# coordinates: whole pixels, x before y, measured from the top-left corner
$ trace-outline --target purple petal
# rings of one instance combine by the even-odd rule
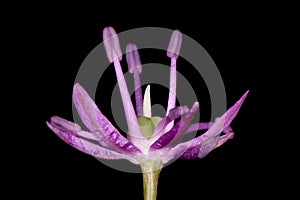
[[[81,129],[81,127],[77,124],[62,118],[57,116],[53,116],[51,119],[51,123],[58,127],[64,128],[64,129],[72,131],[80,131]]]
[[[182,143],[174,147],[175,148],[165,150],[166,154],[163,160],[164,164],[172,159],[177,158],[181,156],[188,150],[195,151],[195,149],[200,148],[198,156],[202,157],[205,156],[208,152],[224,143],[229,139],[233,137],[233,133],[231,128],[227,128],[231,122],[237,114],[247,95],[249,91],[247,91],[241,98],[240,100],[236,102],[234,106],[233,106],[214,123],[209,130],[200,136],[191,140],[187,142]],[[219,134],[224,131],[225,135],[221,136]],[[190,154],[185,157],[191,157],[195,154]]]
[[[189,111],[188,107],[186,106],[178,106],[178,107],[171,109],[168,115],[159,122],[155,129],[153,134],[151,138],[158,137],[156,136],[160,137],[163,134],[166,129],[166,128],[170,123],[171,122],[176,119],[183,115],[187,114]]]
[[[216,122],[204,122],[200,123],[197,123],[190,125],[191,126],[187,129],[186,134],[196,131],[201,130],[208,129]],[[224,133],[228,133],[233,132],[231,127],[230,126],[226,127],[223,131]]]
[[[204,140],[203,141],[201,145],[197,145],[199,146],[199,152],[198,157],[201,158],[205,157],[209,152],[223,144],[229,139],[232,139],[233,137],[233,132],[231,133],[220,136],[208,138]]]
[[[197,158],[202,158],[206,156],[209,152],[225,143],[228,140],[233,138],[234,134],[233,132],[230,132],[224,135],[210,138],[208,138],[204,140],[199,144],[196,147],[188,149],[180,158],[183,159],[189,160]]]
[[[174,120],[179,117],[188,113],[189,112],[189,108],[188,107],[184,105],[185,106],[179,106],[170,110],[168,114],[167,118],[172,121],[173,120]]]
[[[151,150],[155,150],[160,149],[164,147],[172,142],[176,140],[185,133],[189,126],[191,122],[199,108],[199,104],[200,103],[196,102],[188,113],[178,122],[176,124],[170,131],[161,136],[158,140],[153,143],[150,147]]]
[[[67,132],[71,134],[77,135],[84,138],[92,140],[99,143],[102,146],[111,150],[113,150],[119,152],[126,152],[124,149],[124,145],[117,145],[108,139],[104,134],[100,133],[97,131],[93,133],[82,131],[80,126],[74,123],[59,117],[55,116],[51,118],[51,125],[56,128],[64,132]],[[120,146],[123,146],[123,148],[120,148]],[[76,129],[73,128],[76,127]]]
[[[213,141],[216,143],[214,145],[210,144],[211,145],[204,145],[202,144],[194,148],[190,148],[179,158],[189,160],[197,158],[201,158],[208,154],[212,149],[205,149],[205,146],[212,147],[216,148],[217,147],[224,143],[229,139],[233,137],[234,134],[231,127],[229,125],[227,128],[222,131],[226,134],[226,135],[214,138],[217,140]],[[205,122],[207,123],[200,123],[192,124],[188,129],[186,134],[188,134],[188,133],[200,130],[208,129],[215,123],[209,122]]]
[[[171,37],[167,52],[167,55],[168,57],[177,59],[179,55],[180,50],[182,42],[182,35],[180,31],[178,30],[177,30],[173,32]]]
[[[76,108],[83,122],[91,132],[95,134],[96,137],[100,140],[103,138],[101,134],[103,134],[107,139],[120,148],[126,151],[133,152],[140,152],[140,150],[136,147],[128,140],[119,133],[119,132],[100,111],[94,102],[89,96],[85,90],[84,90],[78,83],[74,85],[73,94],[73,101]]]
[[[52,118],[51,116],[51,125],[54,127],[63,131],[67,131],[68,132],[73,133],[80,136],[88,139],[97,141],[97,139],[92,133],[84,131],[82,131],[80,126],[77,124],[62,118],[57,116],[53,116]]]
[[[122,60],[122,51],[121,51],[118,37],[115,31],[112,27],[105,27],[103,31],[103,40],[107,56],[110,63],[114,62],[114,60],[118,59],[119,61]]]
[[[142,91],[139,74],[142,72],[142,67],[138,51],[136,45],[132,44],[128,44],[126,48],[126,58],[128,66],[129,72],[132,73],[133,73],[134,79],[135,92],[136,106],[137,115],[139,116],[143,116],[143,100]]]
[[[179,158],[187,160],[191,160],[199,157],[200,148],[198,147],[194,147],[196,148],[192,148],[183,153],[184,154]]]
[[[115,160],[116,159],[125,159],[135,164],[138,164],[138,161],[133,157],[129,154],[128,155],[119,153],[102,147],[86,140],[82,139],[77,135],[73,131],[72,133],[65,130],[60,129],[56,127],[52,124],[48,122],[46,122],[49,128],[58,136],[67,143],[73,147],[83,152],[98,158],[109,159]]]
[[[212,137],[217,135],[221,133],[224,129],[228,127],[237,114],[247,95],[249,91],[246,91],[243,96],[229,109],[218,119],[204,135],[206,135]]]
[[[188,133],[200,130],[207,129],[211,126],[212,123],[210,122],[206,122],[204,123],[197,123],[190,125],[191,126],[187,129],[186,134],[188,134]]]

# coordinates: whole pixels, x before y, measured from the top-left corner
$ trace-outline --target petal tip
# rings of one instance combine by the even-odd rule
[[[240,99],[239,101],[242,102],[245,100],[250,90],[247,90]]]
[[[51,124],[50,122],[46,121],[47,126],[50,128]]]
[[[199,109],[200,105],[200,103],[199,102],[195,102],[192,108],[197,109]]]
[[[75,83],[73,87],[73,90],[77,90],[82,88],[82,87],[79,83]]]

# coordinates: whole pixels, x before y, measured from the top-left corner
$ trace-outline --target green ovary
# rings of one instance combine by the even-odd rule
[[[157,125],[161,120],[162,118],[155,116],[150,118],[143,116],[138,116],[138,122],[142,133],[144,137],[148,138],[147,139],[151,138],[152,135]]]

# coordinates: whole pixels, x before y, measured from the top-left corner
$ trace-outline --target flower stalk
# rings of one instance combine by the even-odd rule
[[[144,196],[144,200],[156,200],[157,198],[157,193],[158,181],[159,175],[163,166],[163,165],[162,161],[158,160],[148,160],[141,164],[141,166],[143,177],[143,182]]]

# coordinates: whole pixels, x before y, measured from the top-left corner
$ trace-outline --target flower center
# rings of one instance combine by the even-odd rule
[[[157,125],[161,120],[162,118],[157,116],[151,117],[151,118],[143,116],[138,116],[138,122],[142,133],[144,137],[148,138],[147,139],[151,138],[152,135]]]

